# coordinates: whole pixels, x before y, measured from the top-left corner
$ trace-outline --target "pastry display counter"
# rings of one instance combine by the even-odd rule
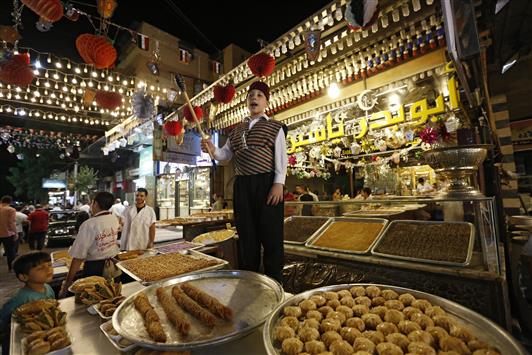
[[[285,256],[284,285],[288,292],[297,293],[316,287],[344,283],[364,282],[389,284],[394,286],[411,288],[441,296],[461,304],[480,313],[508,329],[510,322],[509,303],[503,249],[495,222],[494,198],[481,198],[465,200],[450,199],[442,200],[429,198],[397,199],[392,198],[366,201],[310,202],[286,202],[286,205],[313,205],[314,216],[319,216],[319,204],[327,205],[327,218],[332,203],[336,204],[338,212],[343,205],[353,210],[375,210],[381,208],[397,208],[414,204],[424,206],[418,210],[416,223],[438,223],[445,226],[454,225],[466,225],[473,233],[467,235],[472,239],[460,244],[466,249],[459,251],[469,258],[468,253],[472,253],[469,262],[454,266],[443,263],[434,264],[419,260],[405,260],[395,259],[389,256],[375,255],[370,251],[364,254],[352,252],[310,248],[311,236],[306,245],[291,243],[285,239]],[[454,218],[450,221],[446,216],[448,207],[453,209],[453,217],[460,215],[460,219]],[[422,240],[425,236],[423,227],[415,232]],[[377,238],[373,252],[384,233]],[[456,234],[451,227],[448,237]],[[462,211],[457,215],[456,210]]]

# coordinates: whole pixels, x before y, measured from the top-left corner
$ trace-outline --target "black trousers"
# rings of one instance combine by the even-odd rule
[[[254,271],[259,271],[261,263],[261,245],[264,250],[263,265],[265,274],[282,283],[282,273],[284,262],[283,230],[284,224],[284,201],[275,206],[267,205],[267,196],[273,184],[274,173],[268,173],[245,176],[238,175],[235,180],[233,201],[234,201],[235,222],[239,238],[238,243],[238,255],[240,269]]]
[[[105,263],[105,259],[101,260],[95,260],[87,261],[87,259],[84,263],[83,273],[83,277],[96,276],[102,276]]]
[[[28,237],[28,243],[31,251],[32,250],[41,250],[43,249],[46,235],[46,232],[33,232],[35,233],[30,233]]]
[[[2,237],[0,238],[0,242],[3,246],[7,257],[8,270],[11,270],[12,266],[12,263],[16,255],[16,241],[14,240],[14,236],[11,236],[7,237]]]

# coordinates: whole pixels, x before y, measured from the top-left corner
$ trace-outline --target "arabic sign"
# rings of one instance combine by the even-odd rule
[[[377,130],[396,125],[405,124],[414,127],[423,126],[431,116],[437,115],[445,112],[444,95],[440,94],[435,101],[434,107],[430,107],[426,98],[415,102],[409,105],[401,105],[393,112],[388,110],[376,112],[360,117],[352,119],[340,119],[340,122],[333,126],[331,112],[326,115],[326,127],[321,126],[309,132],[305,133],[294,134],[290,132],[287,137],[288,146],[287,153],[292,154],[296,152],[300,147],[328,140],[330,141],[344,137],[346,135],[351,135],[358,140],[366,136],[370,130]],[[449,93],[449,107],[451,111],[459,108],[459,97],[456,79],[454,76],[449,79],[447,84]]]
[[[171,162],[192,165],[196,165],[196,157],[201,155],[200,137],[192,132],[185,133],[182,145],[178,145],[173,137],[163,137],[162,126],[154,125],[153,140],[153,160]]]

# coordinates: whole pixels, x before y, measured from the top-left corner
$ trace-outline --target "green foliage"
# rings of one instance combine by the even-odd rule
[[[40,157],[35,157],[35,151],[29,150],[24,150],[20,153],[25,157],[18,161],[17,165],[9,169],[9,174],[6,178],[15,188],[15,196],[23,198],[33,199],[36,202],[46,203],[48,201],[47,190],[42,188],[42,179],[49,177],[53,170],[50,163],[55,157],[57,152],[48,150],[39,151]]]
[[[69,182],[78,193],[83,193],[81,192],[89,193],[92,188],[96,186],[98,171],[96,171],[91,167],[85,166],[81,166],[78,172],[77,177],[74,181],[73,173],[69,173],[71,178]]]

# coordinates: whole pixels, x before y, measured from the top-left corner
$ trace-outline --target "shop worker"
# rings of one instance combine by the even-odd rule
[[[117,244],[117,240],[119,224],[117,219],[109,210],[113,203],[114,197],[111,193],[102,191],[97,193],[91,202],[91,217],[82,223],[72,246],[68,252],[72,259],[67,276],[62,286],[60,296],[65,296],[68,288],[72,283],[81,267],[81,265],[84,261],[83,272],[83,277],[94,276],[103,276],[106,261],[116,256],[119,251]]]
[[[154,245],[156,216],[154,210],[146,204],[146,199],[149,192],[144,188],[139,188],[136,193],[134,206],[130,206],[123,212],[123,224],[120,245],[120,250],[138,250],[151,249]]]
[[[259,271],[261,260],[261,245],[264,250],[263,262],[265,274],[281,282],[284,262],[283,235],[283,214],[284,210],[283,193],[287,167],[286,140],[285,142],[286,126],[279,122],[271,119],[265,114],[269,98],[269,86],[262,82],[255,82],[250,86],[247,96],[247,103],[250,116],[244,119],[230,134],[226,144],[221,148],[217,148],[208,140],[202,140],[202,147],[206,151],[208,145],[216,160],[223,161],[234,159],[236,178],[234,184],[234,199],[235,223],[239,237],[238,246],[238,257],[241,270]]]

